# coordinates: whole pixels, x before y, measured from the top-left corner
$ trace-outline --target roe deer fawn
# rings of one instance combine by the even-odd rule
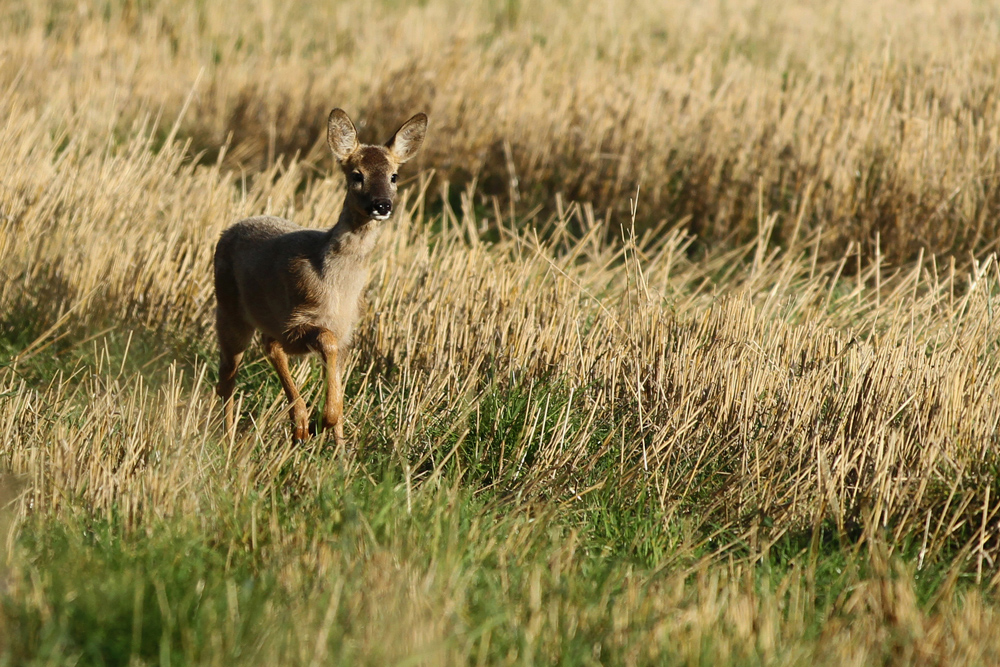
[[[336,225],[328,230],[304,229],[285,219],[262,215],[241,220],[223,232],[215,248],[214,269],[217,305],[216,322],[220,352],[219,379],[216,391],[223,401],[227,434],[234,430],[233,394],[237,369],[255,330],[260,330],[265,352],[278,374],[289,403],[295,439],[304,440],[308,435],[309,414],[289,371],[288,356],[318,352],[326,367],[326,394],[321,428],[333,428],[337,445],[343,444],[343,386],[341,380],[343,361],[359,316],[361,296],[367,280],[367,260],[374,246],[381,222],[389,218],[395,198],[398,167],[416,154],[426,133],[427,115],[420,113],[407,120],[384,146],[359,144],[355,127],[343,109],[333,109],[328,120],[328,144],[349,182],[343,208]]]

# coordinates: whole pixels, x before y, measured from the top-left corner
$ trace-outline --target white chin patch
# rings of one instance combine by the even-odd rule
[[[372,219],[376,221],[382,221],[387,220],[390,216],[390,214],[387,214],[383,215],[372,215]]]

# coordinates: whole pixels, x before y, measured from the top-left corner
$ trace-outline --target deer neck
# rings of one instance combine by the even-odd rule
[[[330,229],[324,251],[327,260],[337,259],[338,261],[351,260],[359,262],[364,261],[372,253],[382,225],[380,222],[357,213],[349,201],[345,200],[343,208],[337,223]]]

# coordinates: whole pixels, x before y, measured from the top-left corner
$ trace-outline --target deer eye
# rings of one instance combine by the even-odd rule
[[[396,183],[398,175],[394,173],[395,174],[392,174],[390,179],[391,183]]]
[[[360,172],[356,171],[351,173],[350,178],[352,182],[361,185],[364,181],[364,175]]]

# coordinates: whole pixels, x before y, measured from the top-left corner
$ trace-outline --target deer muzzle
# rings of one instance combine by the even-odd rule
[[[384,219],[388,217],[392,210],[392,201],[387,198],[379,198],[372,201],[370,213],[375,219]]]

